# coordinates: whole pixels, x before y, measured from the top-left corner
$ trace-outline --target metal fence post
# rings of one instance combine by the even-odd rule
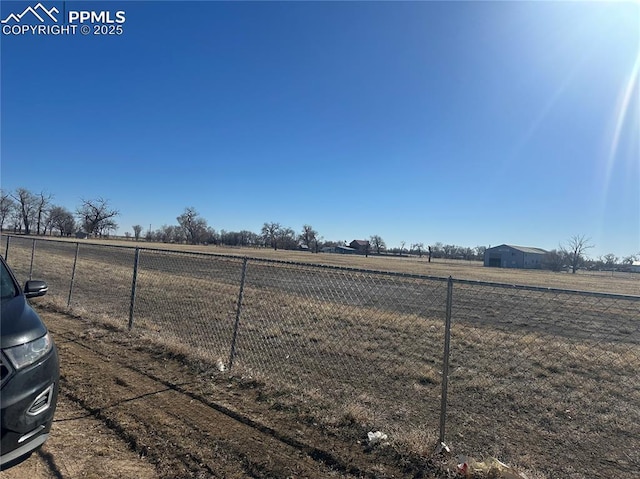
[[[32,275],[34,259],[35,251],[36,240],[35,237],[32,241],[32,247],[31,258],[29,274],[29,280],[33,279],[32,278]]]
[[[448,390],[448,385],[450,350],[451,323],[452,309],[453,278],[450,275],[448,281],[446,307],[445,332],[442,377],[441,408],[440,415],[440,420],[439,443],[445,443],[446,421]]]
[[[130,307],[129,316],[129,320],[128,327],[130,331],[133,328],[134,316],[135,300],[136,296],[137,276],[138,272],[139,258],[140,251],[139,247],[136,247],[135,250],[134,265],[132,282],[131,295]]]
[[[73,266],[70,284],[69,291],[67,306],[67,308],[70,308],[75,277],[77,261],[79,252],[79,243],[76,243],[76,247]]]
[[[243,260],[240,287],[237,304],[236,315],[232,339],[229,361],[229,372],[232,368],[234,359],[235,359],[237,338],[241,313],[244,288],[246,276],[247,265],[248,259],[245,257]]]
[[[7,261],[9,248],[9,244],[10,242],[11,236],[7,236],[7,241],[5,250],[5,254],[4,257],[5,261]]]

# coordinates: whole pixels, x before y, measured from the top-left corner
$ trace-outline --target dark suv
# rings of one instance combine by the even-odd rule
[[[0,470],[19,463],[45,442],[49,435],[57,400],[59,372],[58,358],[56,349],[50,334],[38,315],[31,307],[26,299],[46,294],[48,288],[44,281],[31,280],[26,282],[23,290],[5,261],[0,257],[1,308],[0,317],[0,367],[1,373],[0,388],[1,428],[0,457]]]

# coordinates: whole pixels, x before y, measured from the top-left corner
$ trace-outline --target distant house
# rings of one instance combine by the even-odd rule
[[[629,268],[631,272],[638,273],[640,273],[640,261],[633,261]]]
[[[75,235],[76,238],[79,239],[86,239],[89,237],[88,233],[87,233],[83,231],[77,231]]]
[[[354,249],[357,253],[364,254],[368,254],[370,251],[370,242],[367,240],[353,240],[349,245],[350,248]]]
[[[528,269],[541,269],[544,257],[548,252],[544,249],[532,247],[526,247],[503,244],[486,250],[484,256],[484,266],[489,267],[513,268]]]
[[[348,254],[354,254],[358,252],[354,249],[346,246],[332,246],[328,247],[321,248],[321,252],[326,253]]]

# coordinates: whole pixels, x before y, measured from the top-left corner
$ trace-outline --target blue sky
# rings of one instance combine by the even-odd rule
[[[123,35],[1,35],[1,185],[4,191],[20,187],[54,194],[53,203],[75,210],[81,199],[105,198],[119,211],[120,235],[136,224],[155,229],[175,221],[186,207],[193,207],[217,230],[259,232],[263,223],[274,221],[298,231],[310,223],[325,240],[347,240],[380,235],[390,247],[419,242],[474,246],[506,243],[551,249],[579,234],[592,239],[591,257],[612,253],[622,257],[640,252],[640,3],[636,2],[153,2],[65,2],[41,2],[60,11],[124,11]],[[2,19],[38,2],[1,2]]]

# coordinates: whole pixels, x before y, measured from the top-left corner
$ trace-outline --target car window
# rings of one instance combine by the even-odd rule
[[[2,301],[10,299],[14,297],[18,294],[18,290],[15,284],[4,263],[0,263],[0,293]]]

